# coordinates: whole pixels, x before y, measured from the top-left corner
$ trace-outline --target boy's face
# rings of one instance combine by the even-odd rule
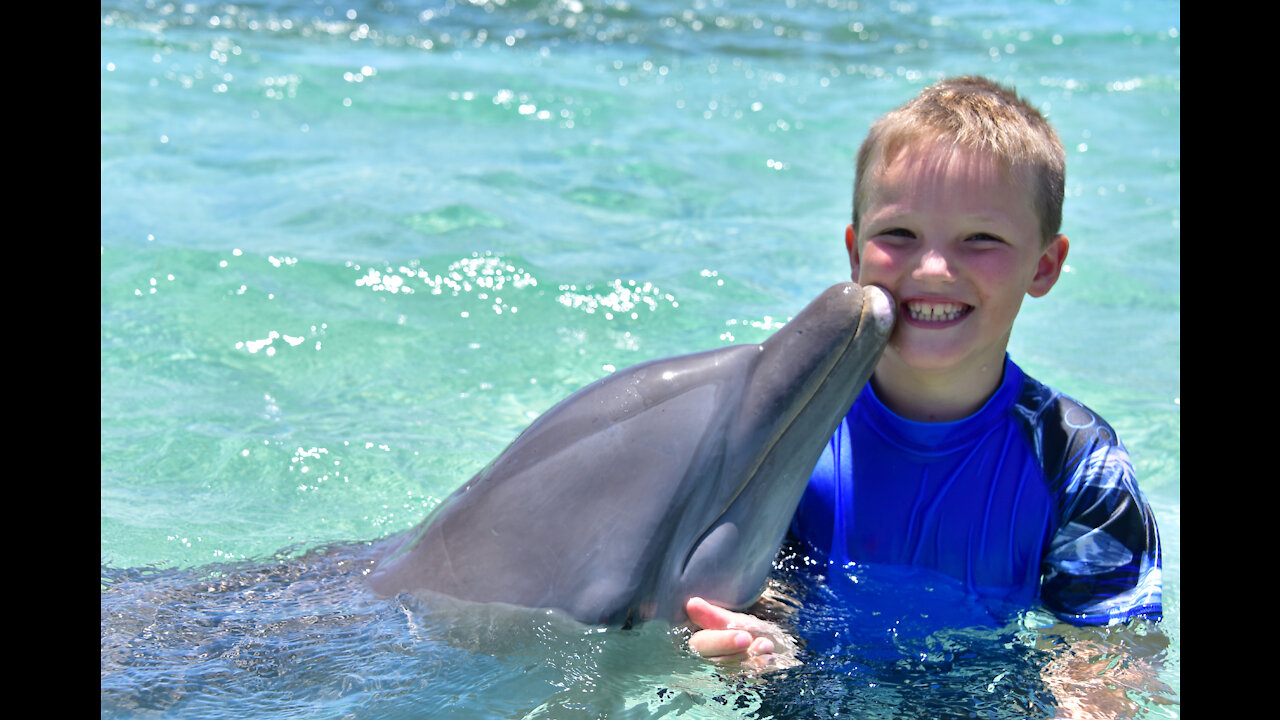
[[[1068,244],[1066,237],[1058,234],[1044,247],[1029,184],[1016,182],[996,163],[980,152],[946,146],[931,145],[902,152],[887,167],[875,171],[856,233],[851,225],[846,234],[854,281],[886,287],[899,302],[899,318],[884,359],[917,371],[963,372],[999,368],[1024,295],[1043,296],[1055,284],[1065,260]]]

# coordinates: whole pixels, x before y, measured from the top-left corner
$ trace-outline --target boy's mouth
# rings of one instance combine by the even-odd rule
[[[972,306],[965,304],[945,301],[933,302],[918,300],[914,300],[903,303],[910,319],[920,322],[940,323],[953,321],[967,314],[972,310]]]

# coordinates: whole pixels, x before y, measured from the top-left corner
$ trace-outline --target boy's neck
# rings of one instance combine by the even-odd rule
[[[1003,378],[1003,355],[999,363],[989,363],[967,370],[961,374],[956,372],[940,373],[916,371],[898,364],[887,358],[882,358],[873,375],[871,382],[877,395],[887,408],[905,419],[918,422],[950,422],[960,420],[976,413],[996,392]]]

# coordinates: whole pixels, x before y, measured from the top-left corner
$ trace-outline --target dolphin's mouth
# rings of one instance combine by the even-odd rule
[[[833,355],[842,356],[863,339],[864,333],[873,331],[867,326],[870,321],[876,325],[874,331],[886,335],[892,329],[895,319],[895,302],[892,295],[882,287],[873,285],[862,286],[862,305],[857,328],[838,349],[833,351]],[[760,460],[748,475],[749,480],[743,484],[743,488],[750,484],[759,467],[785,435],[789,433],[806,406],[826,387],[828,381],[837,371],[838,363],[833,362],[828,366],[801,401],[794,403],[793,410],[780,424],[764,451],[760,455]]]
[[[832,362],[825,369],[802,398],[794,404],[793,411],[784,417],[759,454],[754,466],[746,473],[745,478],[718,516],[714,518],[689,547],[681,567],[683,572],[688,569],[694,556],[702,545],[718,528],[722,519],[736,503],[740,495],[753,484],[760,468],[772,454],[785,437],[792,433],[798,420],[812,400],[824,391],[829,381],[837,372],[839,362]],[[839,347],[832,350],[831,356],[843,357],[869,333],[887,338],[895,322],[895,301],[888,291],[878,285],[862,286],[862,306],[858,316],[858,327]]]

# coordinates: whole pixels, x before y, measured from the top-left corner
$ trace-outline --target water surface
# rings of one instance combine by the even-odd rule
[[[1025,628],[949,629],[810,652],[803,668],[761,684],[722,674],[689,657],[664,629],[595,633],[540,620],[485,619],[505,645],[458,642],[482,621],[365,597],[348,583],[369,542],[413,526],[443,497],[491,459],[538,413],[603,373],[650,358],[763,339],[827,285],[848,278],[842,231],[849,218],[853,155],[871,121],[945,75],[978,72],[1015,86],[1051,119],[1068,149],[1068,271],[1047,298],[1025,302],[1009,351],[1034,376],[1089,404],[1115,426],[1128,447],[1162,529],[1166,605],[1158,687],[1130,693],[1153,716],[1177,715],[1180,678],[1180,4],[1165,2],[608,2],[594,0],[331,4],[304,0],[238,4],[105,1],[101,7],[101,543],[104,575],[120,593],[103,593],[103,716],[365,717],[766,716],[1051,716],[1055,698],[1037,679],[1050,655]],[[836,606],[824,600],[822,580],[804,607],[820,625]],[[1135,643],[1127,629],[1103,642]]]

